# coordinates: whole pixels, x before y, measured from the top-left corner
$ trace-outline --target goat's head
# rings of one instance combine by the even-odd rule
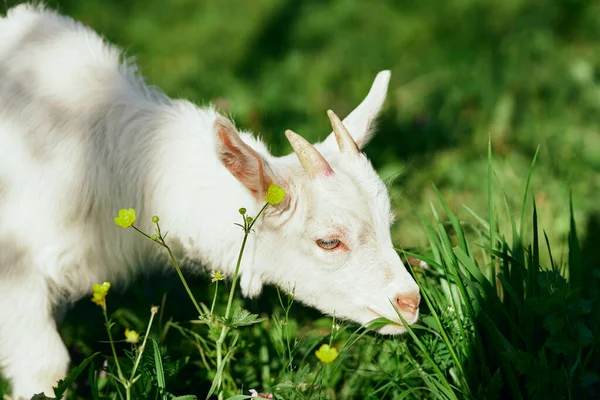
[[[402,263],[392,244],[390,233],[390,225],[393,219],[387,190],[364,154],[360,152],[372,136],[371,123],[377,116],[385,99],[390,73],[384,70],[377,76],[367,97],[342,123],[332,111],[328,112],[334,132],[323,142],[314,146],[292,131],[285,131],[295,153],[279,158],[260,155],[241,140],[232,125],[222,121],[217,122],[217,135],[222,162],[237,179],[257,197],[257,204],[264,203],[264,193],[269,184],[274,183],[285,188],[287,194],[284,202],[277,206],[268,208],[257,230],[257,247],[251,279],[242,277],[242,288],[246,294],[257,294],[263,282],[274,283],[287,290],[293,290],[297,299],[330,314],[364,324],[382,316],[399,322],[398,311],[408,323],[413,323],[418,319],[419,288]],[[380,333],[394,334],[405,331],[401,326],[389,325],[381,328]]]

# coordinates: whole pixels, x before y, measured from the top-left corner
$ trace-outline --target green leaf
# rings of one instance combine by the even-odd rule
[[[88,357],[81,362],[77,367],[73,368],[69,375],[63,380],[59,381],[57,386],[53,389],[55,394],[56,398],[61,398],[68,389],[72,384],[79,376],[91,362],[101,352],[96,352]]]
[[[587,372],[583,374],[582,373],[581,379],[580,377],[582,387],[590,387],[599,383],[600,383],[600,376],[598,373],[592,372]]]
[[[576,321],[574,324],[574,329],[576,333],[578,343],[582,346],[585,346],[594,343],[594,335],[588,326],[582,321]]]
[[[437,326],[435,318],[432,318],[434,317],[428,315],[421,318],[422,322],[426,324],[427,326],[436,331],[439,331],[439,327]]]
[[[555,335],[562,330],[567,322],[565,318],[560,315],[554,314],[549,314],[544,320],[543,324],[544,328],[548,330],[551,335]]]
[[[228,322],[228,325],[234,328],[242,326],[247,326],[259,323],[265,320],[265,318],[259,318],[257,314],[252,314],[248,311],[241,308],[237,308],[234,313]]]
[[[151,340],[153,346],[154,362],[155,366],[156,374],[157,385],[161,394],[162,400],[167,400],[166,385],[162,360],[159,346],[157,341],[152,337]]]

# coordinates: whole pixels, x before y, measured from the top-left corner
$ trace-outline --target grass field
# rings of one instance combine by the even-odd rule
[[[183,97],[202,105],[211,102],[234,119],[239,127],[262,135],[276,156],[291,151],[282,132],[289,127],[314,142],[329,133],[326,109],[345,115],[359,103],[379,69],[392,69],[390,89],[376,137],[365,150],[388,185],[397,219],[392,231],[396,246],[428,261],[428,269],[413,268],[424,294],[421,322],[409,334],[390,340],[343,323],[337,331],[329,317],[279,297],[275,288],[268,288],[258,300],[233,302],[267,319],[240,329],[236,352],[222,375],[226,397],[253,389],[284,399],[420,399],[424,398],[473,399],[586,399],[600,393],[600,308],[598,302],[600,271],[600,72],[600,3],[582,0],[530,1],[391,1],[175,0],[171,1],[67,0],[48,3],[90,26],[137,58],[142,74],[172,97]],[[108,310],[119,336],[126,327],[144,333],[152,305],[162,306],[150,332],[157,345],[143,354],[133,398],[171,398],[166,394],[206,396],[216,375],[211,329],[191,322],[196,314],[175,274],[141,278],[125,291],[109,291]],[[101,352],[73,383],[69,399],[119,398],[118,385],[101,370],[116,372],[100,308],[85,298],[68,314],[60,330],[71,351],[74,367],[97,351]],[[198,300],[210,306],[215,286],[208,277],[189,277]],[[331,343],[341,354],[332,364],[322,365],[313,353],[322,343]],[[130,370],[131,344],[116,343],[124,370]],[[227,298],[225,290],[219,292],[216,311],[223,315]],[[164,383],[157,364],[158,352],[164,369]],[[7,0],[0,11],[15,3]]]

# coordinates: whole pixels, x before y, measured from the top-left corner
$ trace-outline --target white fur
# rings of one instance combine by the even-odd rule
[[[212,108],[200,108],[184,100],[171,100],[139,79],[134,66],[120,61],[120,51],[106,44],[95,32],[66,17],[38,6],[18,5],[0,23],[0,361],[13,386],[13,397],[28,396],[38,392],[52,393],[51,386],[68,371],[69,356],[57,332],[52,314],[56,306],[88,295],[94,282],[124,282],[147,264],[148,258],[162,258],[163,250],[131,229],[123,230],[112,221],[120,208],[136,208],[140,228],[152,232],[151,215],[160,215],[161,225],[170,232],[168,240],[188,267],[233,272],[242,233],[233,223],[240,219],[237,209],[245,206],[252,216],[264,205],[264,187],[252,180],[260,172],[251,165],[243,166],[257,174],[238,180],[224,165],[215,123],[223,119]],[[241,284],[244,295],[258,295],[265,283],[294,289],[296,298],[327,313],[365,323],[382,314],[396,320],[389,298],[419,291],[394,250],[388,229],[392,219],[387,191],[364,155],[353,158],[339,152],[332,137],[317,146],[334,170],[334,175],[308,179],[294,154],[279,158],[271,156],[262,142],[247,134],[241,134],[242,141],[261,156],[253,160],[265,165],[264,177],[287,189],[286,206],[270,207],[251,237],[242,267]],[[389,72],[381,72],[364,102],[344,121],[360,147],[364,146],[371,136],[370,121],[377,116],[386,94]],[[333,236],[341,238],[348,250],[324,251],[314,241]],[[225,137],[240,138],[234,128],[227,128]],[[403,329],[388,325],[383,333],[399,333]],[[414,322],[416,313],[405,317]]]

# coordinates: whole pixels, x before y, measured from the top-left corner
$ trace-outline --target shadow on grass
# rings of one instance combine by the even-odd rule
[[[511,246],[502,239],[497,251],[492,251],[498,264],[497,292],[484,289],[473,297],[477,316],[474,322],[473,346],[469,346],[465,366],[469,386],[475,398],[498,399],[547,399],[552,398],[595,399],[600,391],[600,355],[597,350],[600,345],[600,306],[598,292],[600,281],[600,266],[592,260],[598,256],[597,246],[589,246],[600,241],[597,218],[593,216],[588,223],[588,235],[581,250],[573,218],[569,240],[569,264],[564,267],[557,264],[546,266],[540,264],[540,251],[548,250],[537,233],[537,216],[534,205],[533,225],[534,229],[531,245],[524,246],[517,235]],[[466,275],[474,288],[478,277]]]
[[[163,356],[168,367],[166,385],[174,395],[194,394],[203,398],[209,390],[211,383],[210,372],[200,363],[198,350],[194,346],[192,340],[184,337],[174,329],[164,330],[168,321],[176,322],[189,327],[193,326],[188,322],[197,318],[195,310],[175,273],[156,273],[136,279],[124,290],[117,287],[112,288],[107,298],[107,308],[110,316],[115,325],[112,332],[116,342],[117,354],[125,360],[125,352],[131,350],[131,346],[123,341],[125,328],[134,329],[142,333],[148,321],[150,306],[159,305],[159,317],[152,328],[152,335],[156,338],[162,337],[161,347],[165,352]],[[67,313],[60,325],[60,332],[71,356],[71,366],[79,365],[85,358],[94,352],[99,351],[106,357],[112,355],[100,307],[91,302],[89,297],[85,297],[76,303]],[[262,295],[255,299],[244,300],[244,307],[250,311],[266,317],[276,314],[280,309],[275,287],[266,287]],[[205,274],[201,276],[189,276],[187,280],[198,301],[210,305],[212,300],[215,286]],[[314,328],[314,322],[323,317],[318,311],[295,303],[294,308],[294,318],[301,330]],[[250,336],[242,344],[238,352],[241,356],[249,354],[259,354],[259,348],[252,348],[261,342],[252,337],[253,332],[246,330],[245,334]],[[221,282],[216,308],[223,307],[226,303],[231,282],[226,281],[225,285]],[[77,395],[92,399],[88,379],[78,379]],[[244,365],[240,365],[234,376],[242,377],[245,363],[256,363],[256,360],[244,360]],[[103,358],[98,357],[92,369],[99,370]],[[247,383],[240,379],[239,386],[244,387]]]

